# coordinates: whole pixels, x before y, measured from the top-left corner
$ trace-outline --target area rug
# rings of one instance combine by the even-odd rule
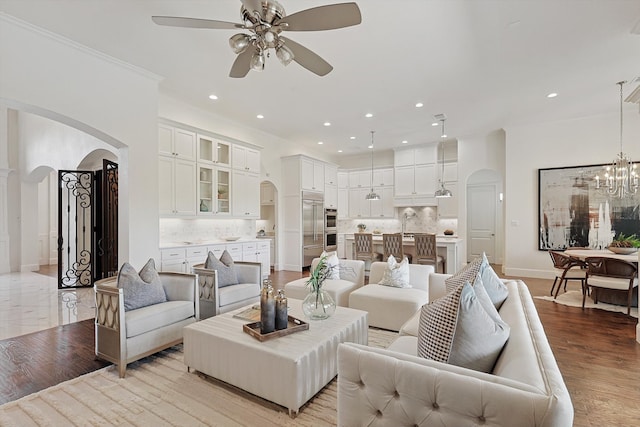
[[[124,379],[119,379],[116,366],[110,366],[0,406],[0,426],[108,426],[112,425],[149,426],[327,426],[337,425],[337,379],[333,380],[304,406],[294,420],[290,418],[286,409],[204,375],[188,373],[183,362],[182,346],[179,345],[129,365]],[[369,328],[369,346],[384,348],[396,337],[398,333]]]
[[[537,296],[534,298],[550,301],[569,306],[576,307],[582,307],[582,295],[581,291],[570,291],[558,295],[557,300],[550,296]],[[587,298],[585,304],[585,308],[593,308],[615,312],[618,312],[626,314],[627,309],[626,306],[619,306],[600,302],[596,304],[589,298]],[[638,308],[631,307],[631,316],[638,318]]]

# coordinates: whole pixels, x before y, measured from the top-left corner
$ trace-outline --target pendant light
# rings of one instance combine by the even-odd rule
[[[380,196],[376,193],[374,192],[373,185],[373,159],[374,143],[373,145],[375,131],[371,131],[371,179],[372,185],[370,193],[368,193],[365,197],[366,200],[380,200]]]
[[[620,152],[611,164],[605,167],[603,183],[599,175],[595,175],[596,189],[600,190],[610,196],[620,198],[632,197],[638,192],[639,186],[638,173],[636,169],[636,165],[624,154],[622,147],[623,125],[623,86],[627,81],[622,81],[617,83],[620,87]]]
[[[444,124],[446,119],[442,118],[441,121],[441,130],[442,128],[441,138],[442,140],[440,145],[441,157],[441,167],[440,188],[435,192],[434,196],[437,198],[447,198],[452,197],[451,191],[445,188],[444,183],[444,140],[447,136],[445,132]]]

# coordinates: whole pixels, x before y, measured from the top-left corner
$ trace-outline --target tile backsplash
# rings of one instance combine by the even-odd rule
[[[159,222],[159,235],[161,243],[175,243],[187,241],[193,242],[214,240],[229,236],[236,236],[250,238],[256,237],[256,220],[234,219],[222,219],[218,220],[210,219],[191,219],[161,218]]]
[[[455,233],[457,230],[457,219],[453,218],[449,219],[437,219],[437,209],[434,207],[408,207],[404,208],[396,208],[396,218],[380,219],[351,219],[338,221],[338,233],[349,233],[358,232],[357,225],[361,223],[366,225],[366,232],[378,231],[382,233],[393,233],[402,231],[402,221],[406,214],[405,227],[405,232],[421,232],[442,234],[445,229],[453,229]]]

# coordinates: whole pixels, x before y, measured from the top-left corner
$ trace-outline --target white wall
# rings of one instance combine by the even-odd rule
[[[145,71],[119,61],[0,12],[0,55],[2,62],[0,69],[0,103],[19,110],[31,112],[62,122],[101,139],[119,150],[119,260],[141,265],[150,257],[158,258],[158,162],[148,160],[157,154],[157,85],[159,78]]]
[[[537,215],[538,203],[537,170],[543,168],[610,163],[619,151],[619,114],[609,115],[510,128],[506,128],[506,184],[505,199],[506,203],[505,222],[505,274],[528,277],[551,277],[551,263],[547,251],[538,251],[538,219]],[[640,116],[634,106],[625,106],[624,121],[624,151],[634,160],[640,160]]]

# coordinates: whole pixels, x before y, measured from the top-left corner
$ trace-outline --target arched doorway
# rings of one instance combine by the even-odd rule
[[[467,210],[467,261],[475,259],[485,253],[490,263],[501,264],[503,259],[503,238],[504,234],[503,213],[503,180],[501,174],[494,170],[485,169],[474,172],[469,178],[466,186]]]

